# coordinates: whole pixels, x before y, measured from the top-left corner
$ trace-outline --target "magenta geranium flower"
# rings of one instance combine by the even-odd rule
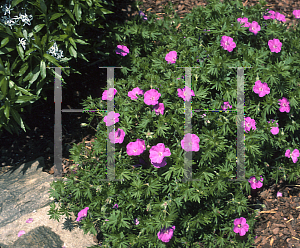
[[[165,110],[164,105],[163,103],[159,103],[155,105],[153,109],[154,111],[155,109],[156,115],[162,114],[161,115],[165,114],[164,113],[164,108]]]
[[[249,225],[246,223],[246,219],[242,217],[240,218],[238,218],[234,220],[234,226],[233,230],[235,233],[239,233],[240,236],[244,236],[249,229]]]
[[[277,103],[280,105],[280,109],[278,110],[281,112],[285,112],[289,113],[290,112],[290,108],[288,99],[284,97],[283,98],[278,100],[280,103]]]
[[[160,163],[162,162],[164,157],[166,156],[170,156],[171,154],[170,150],[169,148],[165,148],[165,145],[163,143],[159,143],[155,146],[152,146],[150,149],[150,153],[149,158],[151,159],[151,163]]]
[[[271,51],[271,52],[275,52],[277,53],[281,51],[282,43],[278,40],[280,39],[272,39],[274,40],[269,40],[268,43],[269,47]]]
[[[165,60],[168,61],[168,65],[169,63],[174,64],[176,62],[177,56],[177,52],[175,51],[171,51],[165,56]]]
[[[278,191],[277,193],[277,197],[282,197],[282,193]]]
[[[262,181],[263,181],[262,175],[261,177],[260,175],[261,179],[262,180],[258,181],[256,180],[255,176],[251,176],[248,180],[248,181],[250,184],[252,189],[257,189],[262,187],[263,185]]]
[[[279,132],[279,127],[271,127],[271,130],[270,130],[273,135],[277,135]],[[277,125],[279,124],[277,123],[276,123]]]
[[[228,107],[231,108],[232,108],[232,105],[229,104],[229,102],[224,102],[224,104],[225,105],[221,106],[224,111],[226,111]]]
[[[120,145],[123,141],[124,140],[125,134],[124,130],[118,128],[118,129],[115,133],[115,135],[113,135],[113,131],[109,133],[109,138],[111,143],[115,144],[116,143],[120,143]]]
[[[199,151],[199,144],[200,140],[198,136],[195,134],[187,133],[181,141],[181,145],[182,149],[188,152],[189,151]]]
[[[138,139],[134,142],[129,142],[131,143],[127,144],[126,148],[127,150],[127,154],[130,156],[137,156],[141,154],[145,151],[145,141],[140,139]]]
[[[175,226],[171,226],[173,227],[170,227],[166,229],[164,228],[160,230],[162,231],[159,231],[157,235],[159,239],[163,242],[167,243],[168,242],[172,239],[174,230],[175,230]]]
[[[249,31],[254,33],[256,35],[261,29],[260,25],[255,21],[254,21],[250,24],[249,29]]]
[[[261,97],[265,96],[265,95],[270,93],[270,88],[269,88],[267,83],[261,83],[261,82],[259,79],[257,82],[256,80],[254,87],[253,85],[253,90],[257,95],[258,93],[260,98]]]
[[[255,120],[250,118],[251,117],[246,117],[245,119],[245,123],[243,123],[241,124],[245,126],[244,127],[247,134],[249,130],[250,132],[251,127],[254,131],[256,130],[256,126],[254,125],[256,125]]]
[[[191,88],[187,87],[182,88],[184,89],[177,89],[178,93],[178,96],[184,99],[184,101],[189,101],[191,98],[191,96],[195,96],[193,89],[192,91]]]
[[[294,9],[293,14],[295,17],[295,18],[299,19],[300,17],[300,10],[295,10]]]
[[[139,11],[139,15],[143,17],[144,20],[147,20],[147,16],[141,11]]]
[[[18,236],[19,237],[25,234],[26,232],[24,230],[20,230],[22,231],[19,231]]]
[[[26,219],[26,223],[32,223],[33,221],[32,217],[31,219],[30,217],[27,221]]]
[[[267,16],[263,16],[264,19],[266,20],[271,19],[275,19],[275,11],[268,11],[269,14]]]
[[[251,23],[248,22],[248,18],[244,17],[246,18],[239,18],[236,20],[242,24],[245,24],[241,26],[246,27],[250,27]]]
[[[293,162],[296,163],[298,160],[299,155],[300,157],[299,150],[297,149],[293,149],[295,150],[291,153],[289,149],[287,150],[286,151],[285,156],[289,158],[292,157]]]
[[[131,91],[128,92],[128,96],[132,99],[130,100],[138,99],[137,95],[141,95],[145,94],[143,92],[143,90],[142,90],[138,87],[135,88]]]
[[[129,52],[129,50],[126,46],[122,45],[118,45],[116,50],[116,54],[121,54],[121,56],[126,56]]]
[[[113,88],[108,89],[110,90],[105,90],[102,95],[102,100],[111,100],[115,97],[114,96],[117,92],[117,90]]]
[[[110,126],[115,124],[115,123],[119,122],[119,118],[117,118],[121,115],[118,113],[114,113],[116,112],[112,111],[110,112],[109,112],[107,116],[104,117],[104,121],[106,124],[106,126]]]
[[[118,204],[116,204],[112,207],[115,208],[117,209],[118,208]]]
[[[275,14],[275,18],[279,21],[286,22],[285,16],[284,15],[279,13],[280,12],[276,12]]]
[[[232,49],[236,47],[236,43],[232,40],[234,39],[228,36],[222,36],[222,38],[220,42],[222,47],[223,47],[223,49],[228,51],[231,52],[234,50]]]
[[[161,95],[157,90],[153,89],[152,89],[145,92],[144,97],[144,103],[147,105],[154,105],[158,104],[158,101]]]
[[[81,219],[87,216],[87,213],[89,209],[89,207],[87,207],[83,209],[78,213],[78,218],[76,220],[77,222],[81,221]]]

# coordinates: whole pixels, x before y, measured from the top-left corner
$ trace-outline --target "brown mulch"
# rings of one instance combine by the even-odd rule
[[[260,247],[264,248],[271,247],[300,247],[300,227],[299,223],[300,217],[300,180],[299,177],[295,183],[288,183],[282,180],[276,184],[275,181],[263,186],[257,196],[248,196],[249,202],[254,209],[261,204],[266,205],[258,214],[254,229],[256,237],[254,247]],[[47,103],[40,101],[33,105],[32,115],[25,117],[25,121],[32,131],[22,132],[19,137],[12,135],[5,131],[0,138],[0,173],[8,170],[16,165],[30,161],[42,156],[45,158],[46,167],[44,171],[50,174],[54,173],[53,167],[54,159],[54,115],[53,90],[49,95]],[[80,123],[87,122],[88,115],[80,113],[62,113],[63,137],[62,136],[63,153],[63,177],[71,173],[70,166],[75,165],[70,161],[69,150],[74,142],[75,144],[85,142],[88,147],[95,137],[95,129],[100,119],[94,119],[92,123],[92,128],[81,128]],[[70,87],[63,92],[63,98],[62,109],[68,108],[79,109],[83,107],[79,104],[89,94],[94,98],[102,96],[102,90],[94,91],[95,85],[99,88],[106,84],[106,72],[102,72],[102,76],[96,75],[85,75],[81,76],[77,75],[72,78],[65,80]],[[193,8],[198,5],[206,6],[206,1],[187,0],[181,1],[177,0],[167,1],[143,0],[144,6],[139,7],[145,12],[149,11],[157,14],[161,19],[165,13],[163,7],[168,1],[174,4],[178,14],[181,18]],[[300,1],[271,1],[267,0],[267,5],[270,10],[278,11],[286,16],[288,27],[296,21],[292,14],[293,9],[300,9]],[[130,13],[131,9],[129,5],[123,10],[126,16],[130,17],[138,14],[137,10]],[[243,1],[246,6],[252,6],[260,1]],[[283,197],[276,198],[277,190],[282,193]],[[106,62],[97,66],[108,66],[113,65]],[[93,67],[88,73],[92,73],[98,67]]]

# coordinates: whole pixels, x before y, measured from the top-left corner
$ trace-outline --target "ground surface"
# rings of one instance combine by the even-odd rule
[[[300,231],[299,227],[300,215],[299,199],[300,195],[299,187],[300,181],[290,183],[288,187],[286,181],[277,186],[274,181],[269,185],[264,185],[257,197],[248,198],[252,204],[263,202],[266,206],[260,214],[259,219],[255,226],[255,232],[257,236],[255,247],[300,247]],[[0,144],[1,148],[0,155],[0,171],[5,171],[18,164],[27,162],[35,159],[42,155],[45,158],[46,172],[53,174],[53,170],[54,156],[53,152],[54,146],[54,114],[53,91],[48,91],[49,96],[47,102],[39,101],[33,105],[32,114],[27,116],[25,121],[32,131],[22,132],[19,137],[13,136],[5,131],[1,137]],[[63,98],[62,109],[70,108],[75,109],[81,109],[82,107],[79,103],[90,94],[93,98],[102,96],[100,88],[106,85],[106,73],[97,71],[97,66],[107,66],[114,65],[112,61],[106,61],[105,64],[98,63],[96,67],[89,67],[89,70],[82,70],[84,74],[66,79],[67,87],[63,92]],[[80,127],[80,123],[87,122],[88,114],[76,113],[62,113],[63,137],[62,136],[63,151],[63,161],[64,175],[69,173],[69,167],[72,163],[69,159],[68,149],[70,149],[73,142],[77,144],[81,142],[86,142],[87,146],[94,137],[95,131],[91,128],[84,128]],[[300,9],[299,2],[276,0],[278,1],[267,1],[270,9],[285,14],[288,24],[295,19],[290,19],[293,9]],[[191,0],[179,1],[170,1],[177,6],[178,14],[183,17],[187,13],[196,5],[204,5],[206,1],[195,1]],[[145,6],[140,8],[145,11],[150,11],[158,14],[161,18],[163,15],[163,6],[167,1],[143,0]],[[137,13],[136,11],[130,14],[130,7],[119,6],[124,9],[123,16],[129,16]],[[73,65],[78,70],[82,67],[87,65],[84,61]],[[277,199],[276,194],[278,190],[282,192],[284,197]],[[259,1],[243,1],[248,6],[256,3]],[[91,125],[95,128],[100,120],[95,119]],[[113,20],[117,18],[112,15],[109,19]],[[93,58],[92,63],[98,59]],[[123,15],[119,15],[121,20]]]

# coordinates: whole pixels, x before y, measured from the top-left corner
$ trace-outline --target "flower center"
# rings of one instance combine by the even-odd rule
[[[132,150],[135,152],[137,152],[137,149]]]
[[[285,103],[282,104],[285,108],[286,104]]]
[[[259,91],[263,91],[263,88],[259,88]]]
[[[228,46],[229,44],[228,40],[227,42],[226,40],[225,45]]]
[[[154,97],[149,98],[152,100],[154,100]]]
[[[241,228],[241,224],[238,224],[238,227]]]
[[[273,48],[277,49],[276,48],[278,47],[274,45]]]
[[[158,156],[162,156],[162,152],[157,153],[160,155]]]

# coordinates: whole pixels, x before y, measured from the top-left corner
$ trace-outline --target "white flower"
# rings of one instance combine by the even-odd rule
[[[24,51],[25,49],[26,42],[24,38],[19,38],[19,42],[21,42],[17,45],[22,45]]]

